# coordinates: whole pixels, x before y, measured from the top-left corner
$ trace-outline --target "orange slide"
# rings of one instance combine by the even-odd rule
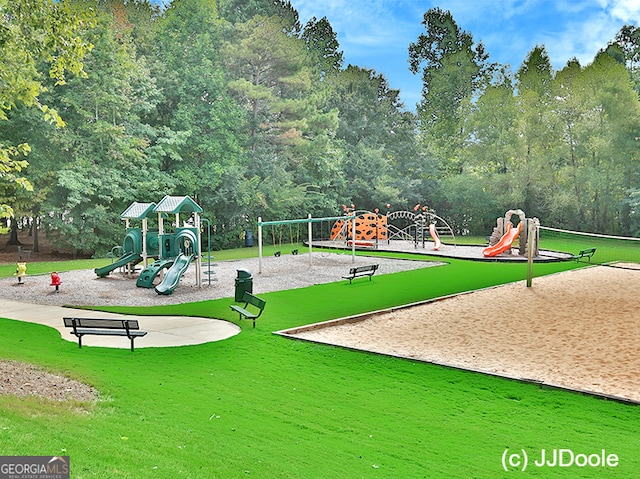
[[[486,257],[492,257],[498,255],[502,253],[510,248],[513,242],[519,235],[521,231],[522,227],[522,221],[518,224],[517,228],[513,228],[512,224],[509,222],[507,222],[507,230],[501,238],[496,245],[487,247],[483,251],[483,255]]]
[[[434,241],[434,250],[439,250],[441,246],[441,242],[436,230],[436,227],[434,223],[429,224],[429,230],[430,234]]]

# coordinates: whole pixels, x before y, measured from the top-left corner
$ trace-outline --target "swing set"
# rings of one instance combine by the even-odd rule
[[[355,262],[355,223],[356,215],[351,215],[336,217],[313,218],[310,213],[307,218],[302,219],[271,221],[263,222],[261,217],[258,218],[258,242],[259,264],[259,273],[262,273],[263,243],[263,227],[267,226],[271,226],[271,234],[274,246],[276,243],[276,236],[274,227],[279,225],[279,242],[280,250],[276,252],[275,256],[281,256],[283,229],[283,225],[289,225],[290,237],[291,243],[293,243],[293,236],[292,225],[308,224],[308,248],[309,266],[313,267],[312,260],[313,224],[340,220],[351,222],[352,244],[352,262]],[[297,233],[297,240],[299,243],[299,227]],[[295,253],[292,250],[292,254],[298,254],[297,248]]]
[[[274,256],[279,257],[282,253],[283,228],[284,224],[279,224],[278,233],[278,243],[276,240],[276,235],[275,224],[271,224],[271,231],[272,243],[274,246],[279,245],[279,249],[275,251]],[[289,245],[296,245],[300,244],[300,229],[299,224],[296,225],[296,229],[295,244],[294,241],[294,236],[293,231],[292,224],[289,224]],[[291,255],[297,255],[299,251],[297,248],[291,250]]]

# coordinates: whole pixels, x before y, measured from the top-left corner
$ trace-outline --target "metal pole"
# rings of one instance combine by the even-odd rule
[[[352,220],[352,263],[355,263],[355,258],[356,238],[356,217],[354,216]]]
[[[536,246],[536,240],[535,235],[536,229],[535,220],[531,218],[528,222],[528,260],[527,283],[527,287],[532,287],[533,267],[533,261],[534,253]]]
[[[198,213],[194,211],[194,221],[196,230],[198,255],[196,259],[196,275],[197,287],[200,288],[202,287],[202,249],[201,230],[201,226],[200,217]]]
[[[145,269],[148,265],[147,256],[147,222],[147,218],[143,218],[142,221],[142,248],[143,266]]]
[[[308,233],[309,253],[309,263],[310,269],[312,266],[312,222],[310,221],[312,217],[311,214],[308,214]]]
[[[258,216],[258,241],[259,263],[259,274],[263,273],[262,272],[262,218]]]

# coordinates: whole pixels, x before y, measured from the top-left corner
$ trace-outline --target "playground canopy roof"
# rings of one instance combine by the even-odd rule
[[[167,195],[162,199],[154,209],[155,212],[160,213],[178,213],[182,212],[193,213],[200,213],[204,211],[199,205],[188,196],[171,196]]]
[[[134,202],[120,215],[121,219],[142,219],[147,218],[149,214],[153,213],[156,206],[156,203],[144,203]]]

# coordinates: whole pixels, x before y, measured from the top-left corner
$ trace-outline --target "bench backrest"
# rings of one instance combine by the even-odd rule
[[[251,304],[261,310],[263,310],[266,304],[266,301],[250,293],[245,291],[243,295],[242,302],[244,302],[248,304]]]
[[[83,318],[63,317],[65,327],[82,328],[118,329],[127,330],[139,330],[139,324],[137,320],[127,319],[105,319]]]
[[[368,266],[363,266],[352,268],[351,267],[349,275],[350,274],[356,274],[364,272],[372,271],[376,271],[378,267],[378,265],[366,265]]]
[[[596,249],[597,248],[588,248],[590,249],[581,250],[579,254],[590,254],[595,253]]]

